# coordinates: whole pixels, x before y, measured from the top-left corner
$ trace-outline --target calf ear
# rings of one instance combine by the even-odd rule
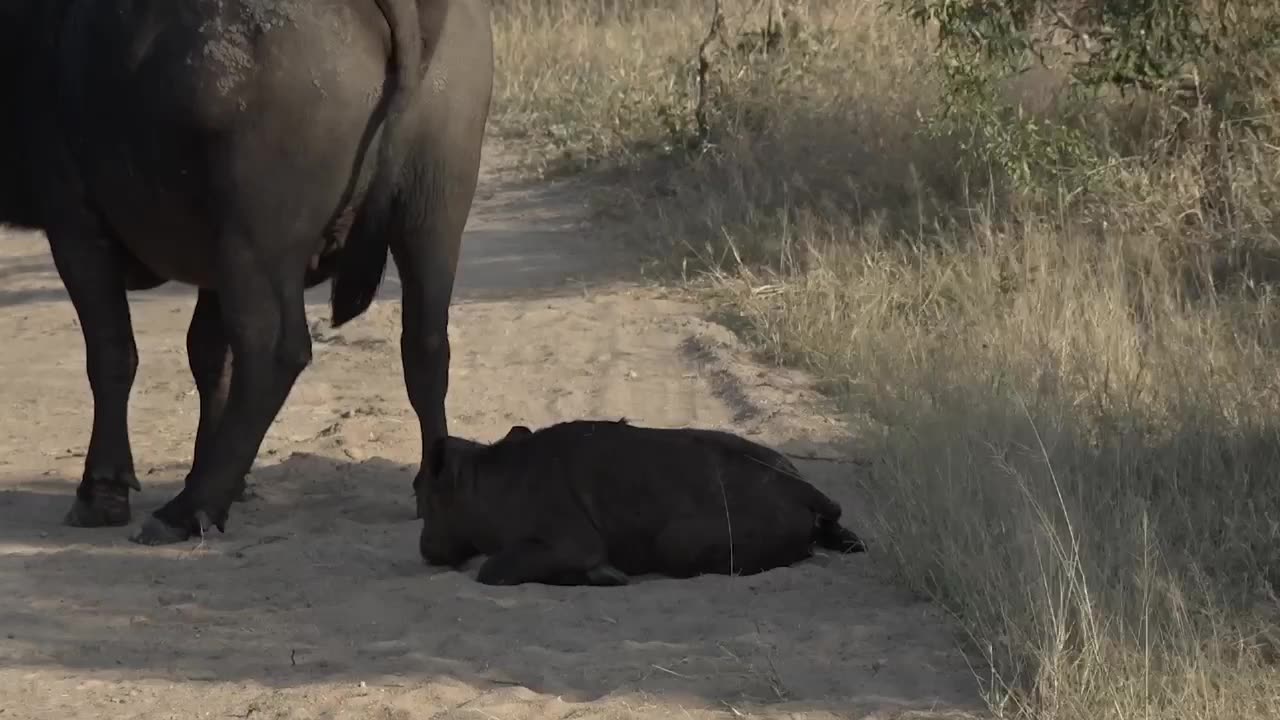
[[[511,427],[507,434],[504,436],[503,441],[523,436],[531,435],[532,433],[531,429],[526,426],[520,425],[516,425]]]

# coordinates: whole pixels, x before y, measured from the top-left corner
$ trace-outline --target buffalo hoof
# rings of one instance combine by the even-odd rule
[[[247,475],[238,482],[233,498],[233,502],[246,502],[259,496],[249,484]]]
[[[154,516],[150,516],[143,523],[139,530],[130,537],[130,541],[143,545],[155,546],[172,544],[187,541],[191,536],[190,528],[173,526]]]
[[[156,546],[183,542],[198,534],[204,536],[211,528],[216,527],[221,531],[225,531],[224,523],[211,521],[204,510],[196,512],[189,526],[174,526],[154,514],[146,519],[138,531],[129,540],[139,544]]]
[[[64,517],[64,524],[73,527],[82,528],[115,527],[127,525],[131,520],[131,513],[129,497],[130,488],[139,486],[136,478],[122,478],[118,480],[94,482],[87,487],[83,486],[78,490],[72,506]]]

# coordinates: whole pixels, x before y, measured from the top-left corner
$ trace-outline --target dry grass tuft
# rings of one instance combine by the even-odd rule
[[[798,10],[783,53],[768,53],[748,34],[763,28],[768,1],[725,0],[726,41],[716,43],[710,86],[710,147],[695,152],[696,55],[710,22],[711,0],[505,0],[494,10],[500,61],[495,122],[502,133],[523,138],[535,166],[550,174],[609,165],[625,171],[604,199],[660,258],[700,260],[711,297],[745,318],[753,341],[774,359],[813,370],[867,427],[866,442],[879,461],[866,489],[880,537],[905,582],[936,597],[959,618],[996,672],[989,703],[1003,717],[1103,719],[1280,717],[1280,480],[1280,309],[1272,286],[1280,253],[1280,151],[1274,138],[1280,86],[1254,86],[1251,118],[1223,122],[1209,101],[1189,110],[1149,97],[1136,102],[1105,99],[1081,121],[1108,159],[1050,193],[1023,194],[992,172],[963,174],[966,137],[927,135],[921,118],[937,106],[940,90],[927,70],[931,40],[872,1],[811,0]],[[1046,117],[1065,112],[1059,77],[1047,71],[1023,78],[1006,91]]]

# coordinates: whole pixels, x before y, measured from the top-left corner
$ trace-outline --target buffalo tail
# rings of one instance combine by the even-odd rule
[[[394,78],[386,102],[381,141],[374,175],[344,245],[333,282],[331,296],[332,326],[338,327],[363,313],[371,304],[383,277],[389,250],[388,233],[392,219],[393,201],[401,174],[405,132],[408,116],[422,78],[422,31],[417,0],[375,0],[390,28]]]

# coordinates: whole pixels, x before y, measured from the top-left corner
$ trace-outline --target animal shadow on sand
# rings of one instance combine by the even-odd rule
[[[478,559],[458,571],[427,567],[419,555],[410,484],[415,468],[376,458],[357,463],[300,452],[254,470],[247,501],[238,503],[227,532],[171,547],[147,548],[127,542],[127,529],[78,530],[58,525],[75,480],[6,478],[0,496],[0,628],[0,662],[11,668],[60,668],[77,675],[103,674],[110,678],[252,682],[283,689],[321,681],[365,681],[411,687],[447,677],[476,686],[515,685],[580,703],[631,690],[693,703],[830,711],[845,717],[888,707],[904,710],[971,703],[955,689],[971,686],[972,678],[955,678],[954,640],[939,632],[926,604],[876,577],[873,552],[850,556],[818,550],[811,560],[746,577],[705,576],[684,580],[648,576],[623,587],[485,586],[474,580]],[[797,461],[810,480],[844,505],[850,527],[863,529],[853,506],[852,466]],[[135,504],[134,524],[175,491],[180,467],[150,474]]]

